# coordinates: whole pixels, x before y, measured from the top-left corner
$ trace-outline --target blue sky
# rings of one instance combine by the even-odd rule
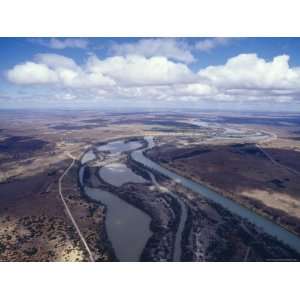
[[[283,54],[290,54],[290,62],[292,66],[300,66],[300,38],[288,38],[232,38],[230,44],[225,47],[215,47],[213,51],[199,52],[195,54],[199,60],[193,64],[196,66],[203,67],[210,65],[225,63],[228,58],[235,56],[241,53],[256,53],[261,57],[267,59],[271,59],[275,56]],[[36,38],[0,38],[0,46],[1,52],[0,69],[4,70],[21,61],[29,60],[34,55],[38,53],[48,52],[48,47],[33,42]],[[74,48],[56,49],[53,52],[71,57],[79,62],[83,62],[87,54],[91,51],[103,58],[109,55],[109,49],[112,44],[116,43],[120,44],[129,43],[133,43],[143,38],[89,38],[90,46],[86,49]],[[185,40],[189,45],[206,38],[179,38],[179,40]]]
[[[87,38],[0,38],[1,57],[0,62],[0,97],[1,107],[8,108],[44,108],[85,108],[144,107],[148,108],[177,107],[200,108],[281,110],[300,111],[300,102],[298,98],[300,87],[300,38],[294,38]]]

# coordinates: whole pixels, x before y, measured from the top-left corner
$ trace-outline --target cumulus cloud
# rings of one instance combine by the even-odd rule
[[[228,44],[229,40],[229,38],[208,38],[197,42],[195,45],[195,49],[201,51],[208,52],[215,48],[219,46],[223,46]]]
[[[185,85],[183,89],[182,88],[182,93],[192,96],[211,96],[217,93],[217,89],[213,86],[208,84],[200,83],[195,83],[193,84],[189,84]]]
[[[134,43],[130,43],[114,44],[111,49],[114,55],[119,55],[123,56],[130,55],[138,55],[143,56],[147,58],[155,56],[161,56],[178,61],[187,63],[191,63],[195,61],[194,57],[190,50],[190,46],[182,40],[171,38],[150,38],[146,39],[141,39]]]
[[[209,66],[194,73],[185,63],[175,62],[163,56],[146,57],[141,55],[114,56],[101,59],[94,55],[88,57],[85,63],[79,65],[71,58],[56,54],[46,53],[36,55],[32,60],[18,64],[7,71],[7,79],[12,83],[24,85],[49,85],[58,96],[63,100],[85,99],[89,101],[105,101],[125,99],[129,101],[157,101],[161,103],[171,101],[175,103],[179,101],[215,101],[220,102],[233,101],[242,102],[253,101],[284,102],[298,101],[300,92],[300,68],[289,66],[289,55],[279,55],[270,60],[263,59],[254,54],[241,54],[231,58],[223,65]]]
[[[59,55],[51,53],[41,53],[43,54],[38,54],[33,58],[41,64],[44,64],[51,68],[60,68],[77,69],[79,68],[75,61],[72,59],[62,55]]]
[[[86,64],[82,66],[77,65],[74,60],[61,55],[53,54],[39,54],[34,57],[34,61],[30,61],[15,66],[7,72],[7,78],[12,82],[19,84],[30,84],[57,83],[66,86],[80,87],[101,86],[114,85],[116,82],[121,85],[149,85],[174,84],[174,83],[191,81],[193,77],[192,73],[186,65],[170,61],[164,57],[153,57],[148,59],[142,56],[128,56],[124,57],[120,56],[111,57],[101,60],[95,56],[89,57]]]
[[[74,48],[85,49],[88,47],[89,43],[88,39],[80,38],[63,38],[65,39],[59,38],[52,38],[48,39],[31,39],[32,42],[36,43],[49,48],[54,49],[59,49],[59,50],[67,48]]]
[[[221,88],[240,89],[275,89],[300,88],[300,70],[297,68],[291,68],[289,65],[289,56],[285,55],[274,57],[272,61],[267,61],[259,57],[255,54],[241,54],[228,60],[225,65],[215,66],[210,66],[198,72],[199,76],[208,80],[214,85]]]
[[[58,81],[58,79],[57,75],[53,70],[49,69],[46,65],[40,64],[33,62],[25,62],[25,63],[18,65],[14,66],[12,69],[7,72],[7,78],[12,82],[18,84],[37,84],[54,83]]]
[[[125,57],[121,56],[116,56],[101,60],[94,56],[90,57],[87,63],[87,70],[93,73],[102,73],[112,78],[121,84],[136,85],[151,85],[172,84],[182,82],[191,81],[193,78],[193,74],[185,64],[173,62],[164,57],[155,57],[147,58],[137,55],[129,55]]]
[[[53,54],[49,54],[39,54],[34,57],[34,61],[26,62],[15,66],[7,72],[7,76],[8,80],[14,83],[27,85],[30,84],[56,84],[69,87],[75,87],[80,88],[98,86],[109,86],[115,84],[113,80],[100,73],[95,73],[87,72],[81,67],[77,65],[75,61],[64,56]]]

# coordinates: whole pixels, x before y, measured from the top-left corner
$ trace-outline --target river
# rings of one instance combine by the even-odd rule
[[[142,164],[150,169],[152,169],[173,180],[203,197],[209,200],[219,204],[233,213],[245,219],[254,224],[270,235],[276,238],[300,253],[300,238],[296,235],[288,231],[282,227],[272,222],[266,218],[257,214],[253,211],[224,196],[223,196],[203,185],[179,175],[165,168],[151,160],[144,155],[144,151],[149,149],[154,146],[153,138],[149,136],[145,138],[148,143],[147,147],[143,149],[133,151],[131,154],[132,159]]]
[[[119,260],[125,262],[134,262],[139,261],[142,252],[148,240],[152,234],[150,227],[151,218],[147,214],[131,205],[117,196],[109,192],[96,188],[85,187],[84,190],[88,197],[105,205],[107,208],[105,223],[108,236],[111,242],[116,255]]]
[[[88,168],[87,163],[95,159],[96,157],[93,151],[90,150],[82,156],[81,167],[79,171],[79,181],[84,190],[85,194],[92,200],[103,204],[107,208],[105,220],[106,231],[118,260],[122,261],[133,262],[140,260],[140,256],[147,242],[152,234],[150,227],[151,218],[149,215],[115,195],[107,191],[102,190],[99,188],[94,188],[86,186],[84,180],[84,169]],[[107,165],[100,169],[100,174],[103,180],[115,186],[119,186],[127,182],[146,182],[143,178],[138,176],[123,164],[117,163]],[[97,147],[97,151],[109,151],[111,155],[115,156],[122,152],[136,149],[142,146],[142,144],[134,141],[126,143],[120,139],[119,141],[111,142]]]

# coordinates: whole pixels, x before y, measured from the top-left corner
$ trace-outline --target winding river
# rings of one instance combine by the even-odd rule
[[[141,253],[152,234],[150,227],[151,217],[146,213],[125,201],[114,194],[99,188],[93,188],[85,185],[84,178],[84,171],[87,167],[87,163],[95,159],[96,157],[93,151],[90,150],[82,156],[81,167],[79,171],[79,181],[85,193],[89,198],[106,206],[107,210],[105,220],[106,229],[108,236],[118,260],[123,261],[132,262],[139,261]],[[100,175],[103,180],[115,186],[120,186],[127,182],[146,182],[143,178],[138,176],[123,164],[107,164],[106,166],[100,169]],[[120,140],[96,147],[98,151],[109,151],[112,156],[116,155],[122,152],[132,150],[139,148],[142,144],[134,141],[125,143],[124,141]]]
[[[107,207],[106,220],[106,230],[115,252],[118,259],[123,262],[132,262],[139,261],[142,252],[148,240],[152,234],[150,227],[151,218],[147,214],[131,205],[117,196],[107,191],[96,188],[91,188],[86,186],[84,189],[89,198],[101,203]]]
[[[209,200],[219,204],[223,207],[256,225],[268,234],[276,238],[300,253],[300,238],[296,235],[288,231],[282,227],[261,216],[230,199],[221,195],[201,184],[193,181],[177,174],[161,166],[148,158],[144,155],[144,151],[148,150],[154,146],[153,138],[149,136],[145,138],[148,143],[147,147],[143,149],[133,151],[131,154],[132,159],[145,166],[156,171],[169,178],[174,180],[178,183]]]

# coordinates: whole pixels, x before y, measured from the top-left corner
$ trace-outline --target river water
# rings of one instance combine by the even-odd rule
[[[147,181],[143,179],[143,177],[137,175],[130,169],[124,164],[120,163],[111,163],[113,164],[108,164],[102,167],[99,172],[100,177],[106,182],[115,186],[119,187],[125,183],[129,182],[136,183],[144,183]]]
[[[109,151],[111,155],[112,154],[118,154],[122,152],[127,151],[133,150],[138,148],[143,144],[139,143],[141,142],[135,141],[124,142],[124,140],[119,140],[117,141],[111,142],[97,147],[97,150],[100,151]]]
[[[142,252],[148,240],[152,234],[150,227],[151,218],[147,214],[124,201],[117,196],[109,192],[96,188],[84,187],[85,194],[95,201],[98,201],[107,207],[106,218],[105,222],[107,233],[117,257],[120,261],[131,262],[139,261]]]
[[[151,217],[141,210],[136,208],[117,196],[107,191],[102,190],[98,188],[92,188],[84,185],[83,174],[88,162],[95,159],[95,154],[90,150],[83,156],[82,165],[79,171],[79,181],[84,190],[85,194],[91,199],[105,205],[107,209],[105,220],[106,230],[117,258],[121,261],[130,261],[134,262],[140,260],[140,256],[148,240],[152,234],[150,227]],[[123,164],[116,163],[107,165],[101,168],[99,175],[107,182],[114,185],[119,186],[127,182],[146,182],[143,178],[134,173]],[[142,144],[138,142],[127,142],[121,141],[112,142],[98,147],[97,151],[109,151],[111,155],[116,155],[124,151],[133,150],[139,148]]]
[[[236,202],[228,198],[223,196],[201,184],[193,181],[177,174],[163,167],[144,156],[143,152],[148,149],[152,148],[154,144],[152,137],[144,137],[148,143],[147,148],[134,151],[131,154],[132,159],[151,169],[155,170],[169,178],[174,180],[185,187],[214,202],[219,204],[233,213],[247,220],[256,225],[268,234],[283,242],[295,250],[300,254],[300,239],[297,235],[293,234],[282,227],[274,223],[250,210],[242,206]]]
[[[81,159],[81,164],[85,164],[90,161],[96,158],[95,154],[94,154],[93,150],[89,150],[89,151],[85,153]]]

